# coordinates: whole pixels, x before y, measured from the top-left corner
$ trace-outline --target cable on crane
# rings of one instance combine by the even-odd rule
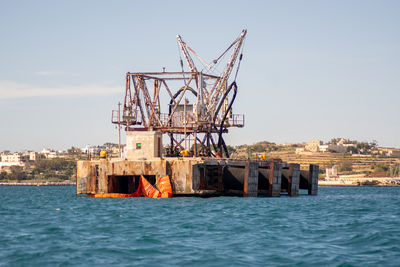
[[[222,136],[225,121],[226,117],[231,109],[236,97],[238,87],[236,83],[236,80],[240,66],[240,63],[243,57],[243,53],[241,53],[239,59],[239,60],[236,71],[234,80],[230,85],[224,94],[218,106],[215,114],[214,115],[213,121],[214,129],[218,130],[215,126],[216,119],[218,114],[225,99],[233,88],[234,89],[234,93],[230,102],[222,118],[218,135],[218,146],[217,146],[219,149],[221,153],[222,151],[221,146],[222,146],[224,150],[227,157],[229,158],[229,153],[224,140]],[[210,129],[209,129],[209,135],[210,133]]]
[[[183,90],[184,90],[185,86],[181,88],[173,95],[173,97],[170,101],[169,105],[169,109],[168,118],[171,114],[172,110],[172,105],[174,101],[180,94]],[[192,88],[188,86],[186,89],[193,93],[196,98],[197,96],[197,92]],[[171,148],[171,154],[172,152],[173,142],[173,138],[172,134],[170,134]]]
[[[237,85],[235,80],[230,86],[230,87],[229,91],[233,88],[234,89],[234,93],[230,102],[227,109],[226,110],[221,122],[219,131],[218,142],[218,146],[222,151],[221,146],[223,146],[223,147],[228,158],[229,158],[229,153],[224,140],[222,137],[224,123],[227,116],[232,106],[237,94]],[[226,97],[229,92],[228,92],[227,90]]]
[[[219,60],[220,59],[236,44],[239,40],[241,38],[239,37],[223,52],[217,59],[213,60],[213,63],[216,64]]]

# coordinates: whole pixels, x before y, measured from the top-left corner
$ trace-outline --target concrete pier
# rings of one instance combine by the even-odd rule
[[[319,166],[317,165],[313,165],[311,164],[308,171],[306,170],[301,170],[300,173],[300,179],[299,188],[308,190],[308,194],[311,195],[317,195],[318,193],[318,178]]]
[[[300,165],[298,164],[288,164],[290,165],[284,167],[282,170],[282,182],[281,191],[286,192],[291,196],[297,196],[299,193],[300,170]]]
[[[76,190],[77,194],[118,193],[132,194],[138,187],[140,175],[144,176],[150,183],[154,184],[157,177],[168,175],[170,178],[174,196],[239,196],[250,197],[263,196],[278,197],[283,194],[291,196],[297,196],[300,189],[306,189],[309,195],[316,195],[318,191],[318,166],[310,165],[309,170],[300,170],[299,164],[289,164],[278,161],[260,161],[207,158],[155,158],[147,160],[106,159],[98,160],[77,161],[77,175]]]
[[[274,197],[275,196],[280,196],[281,190],[281,186],[282,168],[282,164],[278,162],[272,162],[270,163],[269,176],[269,187],[268,196]]]
[[[243,195],[245,197],[256,197],[258,194],[258,177],[259,175],[258,166],[257,162],[246,161],[245,164],[244,174]]]

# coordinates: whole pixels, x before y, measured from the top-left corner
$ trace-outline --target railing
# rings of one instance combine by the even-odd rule
[[[112,115],[111,122],[115,124],[119,124],[117,123],[128,125],[134,125],[141,124],[141,120],[139,119],[137,119],[137,117],[133,115],[131,115],[127,112],[121,112],[121,117],[117,116],[119,115],[119,111],[117,110],[112,110]]]
[[[174,112],[176,113],[172,116],[171,121],[167,127],[184,127],[185,125],[185,117],[183,113],[184,112]],[[186,124],[189,128],[189,125],[192,126],[192,123],[195,119],[195,117],[193,113],[187,113],[186,116]],[[167,122],[170,114],[162,113],[160,115],[160,120],[163,125],[166,125]]]
[[[112,110],[112,115],[111,122],[113,123],[117,123],[121,121],[119,118],[118,110]]]
[[[245,119],[244,114],[233,114],[231,118],[228,119],[228,121],[229,125],[237,127],[243,127],[245,122]]]
[[[172,117],[170,122],[167,126],[166,124],[169,118],[169,114],[163,113],[160,114],[160,119],[162,126],[174,128],[175,126],[180,128],[185,126],[185,116],[180,112],[176,112]],[[118,110],[112,110],[112,117],[111,119],[112,123],[116,124],[120,123],[126,125],[137,125],[141,124],[141,120],[135,116],[127,114],[121,114],[122,116],[118,119]],[[225,125],[227,127],[243,127],[245,122],[245,118],[243,114],[233,114],[231,117],[227,118]],[[187,113],[186,116],[186,124],[188,127],[192,127],[194,122],[195,122],[196,118],[193,113]],[[156,119],[154,117],[152,122],[156,125],[158,124]],[[217,119],[216,124],[219,125],[221,120]]]

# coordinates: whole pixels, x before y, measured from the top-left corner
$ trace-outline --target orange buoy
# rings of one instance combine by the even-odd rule
[[[137,191],[133,193],[133,197],[140,197],[141,195],[142,186],[141,179],[139,181],[139,185]]]
[[[137,191],[131,194],[114,193],[94,194],[87,194],[87,196],[95,198],[116,198],[135,197],[139,197],[142,195],[149,198],[171,198],[173,194],[172,193],[172,189],[170,180],[168,176],[164,176],[158,179],[157,179],[156,183],[160,191],[149,183],[148,180],[141,175],[140,177],[139,184]]]
[[[159,191],[154,187],[142,176],[140,177],[141,189],[142,194],[146,197],[153,198],[159,198],[161,195]]]
[[[172,189],[170,181],[169,176],[164,176],[158,179],[157,180],[157,185],[160,190],[161,194],[161,198],[168,198],[172,197]]]
[[[119,198],[134,197],[134,195],[132,194],[113,193],[105,193],[103,194],[99,193],[97,194],[86,194],[90,197],[97,198]]]

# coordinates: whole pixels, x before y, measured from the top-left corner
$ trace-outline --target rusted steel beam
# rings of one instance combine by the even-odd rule
[[[158,131],[168,133],[180,134],[184,134],[185,130],[184,128],[178,128],[180,127],[175,128],[173,127],[169,128],[163,127],[152,127],[152,128],[154,131]],[[128,131],[147,131],[151,128],[145,126],[140,126],[142,127],[125,127],[125,130]],[[191,128],[186,128],[186,132],[188,133],[192,133],[196,132],[198,134],[205,134],[208,132],[205,130],[200,130],[189,127]],[[218,133],[217,131],[213,131],[210,133]],[[223,131],[223,133],[227,133],[227,131]],[[198,137],[197,140],[199,140]]]
[[[143,78],[144,77],[139,76],[138,79],[139,88],[141,91],[144,97],[146,114],[148,119],[147,123],[145,125],[148,127],[150,127],[151,122],[150,118],[151,114],[150,109],[151,102],[149,98],[149,93],[147,89],[145,81]]]
[[[143,84],[142,89],[143,94],[145,98],[146,104],[146,109],[148,113],[148,117],[149,119],[148,123],[151,124],[152,124],[153,118],[155,118],[160,126],[162,126],[162,123],[160,119],[159,114],[156,113],[154,105],[154,97],[152,102],[151,98],[150,100],[150,95],[146,85],[146,81],[142,80]],[[150,107],[151,113],[149,110]],[[157,95],[158,97],[158,93],[157,91]],[[157,97],[155,101],[157,101]],[[156,93],[155,91],[154,93]]]
[[[124,101],[124,107],[130,106],[132,103],[132,99],[130,85],[130,77],[128,74],[126,77],[126,87]]]
[[[190,75],[194,75],[200,73],[198,72],[128,72],[127,75],[135,76],[150,75],[183,75],[181,74]]]
[[[179,146],[180,149],[183,150],[184,150],[183,146],[174,138],[172,136],[172,139],[175,143],[178,147]]]
[[[169,95],[171,100],[173,101],[173,104],[176,104],[176,102],[166,82],[164,81],[166,80],[162,80],[163,85],[164,83],[165,88]]]
[[[174,106],[168,119],[166,124],[167,126],[170,121],[171,121],[172,117],[174,114],[178,106],[184,95],[186,91],[189,86],[190,82],[192,81],[193,77],[191,77],[188,82],[185,86],[179,98]]]
[[[197,76],[201,74],[204,76],[204,79],[218,79],[221,77],[214,75],[198,72],[156,72],[152,73],[148,72],[138,73],[132,73],[128,72],[127,75],[130,76],[143,76],[150,79],[161,79],[165,80],[172,79],[179,79],[183,80],[188,79],[190,75],[194,75]],[[182,77],[174,77],[170,78],[164,76],[174,76],[172,75],[181,76],[182,74]],[[184,77],[184,75],[188,75],[188,77]],[[157,77],[160,76],[162,77]]]
[[[139,106],[140,111],[142,119],[142,124],[148,126],[146,122],[145,113],[144,113],[141,101],[139,97],[140,88],[137,88],[140,86],[137,83],[136,79],[135,78],[131,80],[134,86],[135,93],[134,100],[136,105]]]

